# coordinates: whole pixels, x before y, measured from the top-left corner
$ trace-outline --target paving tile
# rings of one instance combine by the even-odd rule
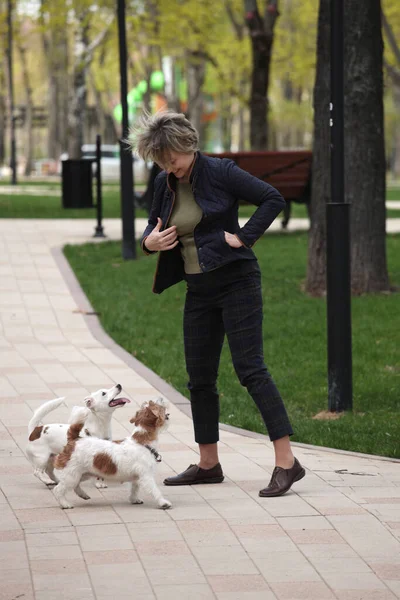
[[[135,563],[139,561],[138,555],[136,551],[132,549],[127,549],[125,550],[120,550],[116,551],[112,550],[104,551],[90,551],[84,552],[84,558],[87,565],[101,565],[124,564],[128,564]]]
[[[210,585],[215,593],[228,592],[235,592],[239,593],[250,592],[267,592],[271,590],[262,576],[258,574],[250,575],[238,575],[230,574],[228,575],[209,575],[207,578]]]
[[[239,546],[195,546],[191,548],[193,553],[201,567],[202,571],[207,575],[235,575],[240,574],[247,575],[258,574],[258,571],[253,561],[249,557],[243,548]]]
[[[56,595],[57,600],[96,600],[94,593],[91,589],[87,588],[82,588],[84,589],[57,590]],[[55,600],[55,590],[41,590],[35,592],[35,600]],[[25,600],[24,598],[21,600]]]
[[[298,549],[309,559],[313,557],[339,558],[354,557],[358,556],[354,550],[346,543],[325,543],[327,542],[319,543],[298,543],[296,542]]]
[[[25,568],[29,568],[28,558],[24,541],[2,541],[0,544],[0,571]]]
[[[268,583],[291,582],[306,582],[321,581],[321,577],[304,556],[299,551],[292,551],[288,552],[276,552],[261,558],[250,552],[250,556]]]
[[[393,600],[398,597],[391,592],[387,589],[380,590],[335,590],[336,597],[340,600]]]
[[[64,574],[78,574],[85,573],[86,571],[85,565],[81,558],[65,558],[54,559],[36,560],[30,559],[30,566],[33,574],[53,575]]]
[[[398,581],[394,580],[385,580],[385,582],[384,582],[389,589],[394,593],[397,598],[400,598],[400,584]]]
[[[179,598],[186,600],[214,600],[215,596],[210,587],[206,584],[193,584],[191,585],[155,585],[154,590],[157,600],[175,600]]]
[[[190,550],[185,542],[177,540],[178,541],[165,541],[161,544],[157,541],[147,541],[135,542],[135,548],[140,556],[141,557],[152,556],[156,557],[161,556],[190,556],[191,554]]]
[[[315,529],[317,530],[309,529],[290,529],[286,532],[296,544],[340,544],[345,545],[346,543],[344,539],[333,529]]]
[[[191,556],[180,556],[178,561],[175,556],[158,556],[156,561],[150,556],[141,557],[143,566],[152,585],[178,585],[182,583],[183,576],[185,585],[198,584],[203,584],[207,583],[205,577],[200,568],[196,560]]]
[[[24,532],[20,529],[17,529],[13,530],[0,530],[0,542],[6,542],[19,541],[24,540]]]
[[[351,590],[364,590],[368,591],[377,590],[386,590],[384,583],[373,573],[359,572],[328,572],[324,574],[324,580],[331,588],[335,593],[340,590],[344,591]]]
[[[88,574],[85,572],[72,573],[74,572],[62,573],[59,572],[55,573],[47,573],[37,572],[33,571],[32,575],[35,594],[39,591],[52,591],[57,599],[59,590],[63,590],[63,593],[70,593],[74,590],[79,590],[80,593],[86,592],[91,595],[92,591],[92,586]]]
[[[67,516],[63,510],[57,507],[58,508],[39,508],[15,510],[15,514],[24,529],[37,529],[41,527],[51,527],[68,526],[70,523]]]
[[[126,524],[131,539],[135,542],[143,542],[150,541],[160,543],[171,541],[178,541],[183,540],[182,534],[176,523],[169,521],[163,521],[165,522],[149,523],[142,523],[138,522]]]
[[[74,498],[73,500],[75,507],[68,515],[70,522],[74,525],[93,525],[121,523],[121,519],[111,507],[107,506],[99,506],[93,505],[93,500],[84,501],[85,505],[80,507],[81,499]],[[96,494],[96,490],[86,484],[83,489],[92,497]]]
[[[349,573],[353,574],[366,573],[372,573],[371,569],[360,557],[317,557],[313,556],[308,558],[309,560],[320,574],[325,578],[325,575],[339,573],[344,574]]]
[[[154,597],[149,581],[140,563],[123,564],[93,564],[88,566],[88,568],[97,600],[109,599],[128,600],[139,598],[140,600],[151,599]]]
[[[225,521],[211,520],[203,520],[199,521],[195,520],[193,521],[179,521],[177,522],[182,533],[186,541],[191,548],[195,546],[229,546],[240,545],[240,542],[234,533]]]
[[[276,598],[272,591],[246,591],[244,592],[220,592],[216,594],[217,600],[275,600]]]
[[[378,577],[383,580],[389,580],[400,581],[400,555],[385,562],[378,561],[372,560],[368,560],[368,564]]]
[[[129,535],[127,530],[123,524],[111,524],[109,525],[101,525],[77,526],[76,529],[80,544],[83,551],[101,551],[134,549],[133,543]]]
[[[67,545],[51,546],[46,545],[34,546],[28,546],[28,551],[30,561],[65,560],[78,559],[82,562],[83,554],[78,544],[68,544]]]
[[[298,582],[294,583],[288,582],[282,583],[272,582],[271,587],[279,600],[334,600],[335,596],[332,591],[328,588],[324,582],[314,581],[316,582]]]

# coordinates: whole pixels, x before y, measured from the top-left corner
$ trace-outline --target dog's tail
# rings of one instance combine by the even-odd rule
[[[73,417],[70,421],[70,426],[67,433],[67,438],[68,442],[73,441],[79,438],[81,431],[83,427],[88,414],[87,408],[81,407],[74,407]]]
[[[61,397],[56,399],[46,402],[39,407],[34,413],[28,425],[28,435],[29,437],[33,430],[41,424],[43,419],[46,415],[54,410],[60,406],[64,401],[65,397]]]

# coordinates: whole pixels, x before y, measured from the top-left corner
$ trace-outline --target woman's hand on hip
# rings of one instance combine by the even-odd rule
[[[235,234],[232,234],[228,232],[224,231],[225,239],[226,243],[233,248],[239,248],[243,246],[243,244]]]
[[[161,232],[162,222],[160,218],[157,219],[157,224],[151,233],[146,237],[144,242],[146,248],[150,251],[161,251],[170,250],[174,248],[179,242],[177,238],[176,226],[172,226],[168,228]]]

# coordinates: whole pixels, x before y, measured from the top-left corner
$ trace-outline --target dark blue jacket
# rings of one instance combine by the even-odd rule
[[[254,259],[255,255],[251,249],[254,244],[270,225],[285,206],[285,201],[279,192],[272,186],[238,168],[232,160],[209,157],[197,152],[196,159],[190,177],[190,181],[195,199],[203,212],[203,217],[193,231],[198,254],[199,265],[203,272],[207,272],[239,259]],[[153,202],[148,223],[141,240],[143,251],[150,255],[144,245],[144,241],[157,224],[157,216],[162,220],[162,230],[167,229],[175,198],[177,179],[172,173],[168,175],[164,170],[155,179]],[[184,278],[184,267],[179,243],[174,249],[160,252],[154,279],[153,292],[160,293]],[[241,229],[238,222],[238,212],[239,198],[259,207]],[[225,242],[224,231],[236,234],[244,245],[239,248],[233,248]]]

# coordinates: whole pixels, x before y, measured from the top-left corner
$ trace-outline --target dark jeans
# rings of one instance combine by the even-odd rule
[[[225,332],[228,339],[234,367],[242,385],[245,386],[259,409],[272,441],[293,433],[281,396],[266,367],[263,355],[262,324],[263,317],[260,270],[256,260],[239,260],[211,272],[193,275],[186,275],[187,291],[184,313],[184,338],[186,365],[189,378],[188,387],[190,391],[192,413],[196,442],[202,444],[216,443],[219,438],[219,397],[216,385],[220,358]]]

